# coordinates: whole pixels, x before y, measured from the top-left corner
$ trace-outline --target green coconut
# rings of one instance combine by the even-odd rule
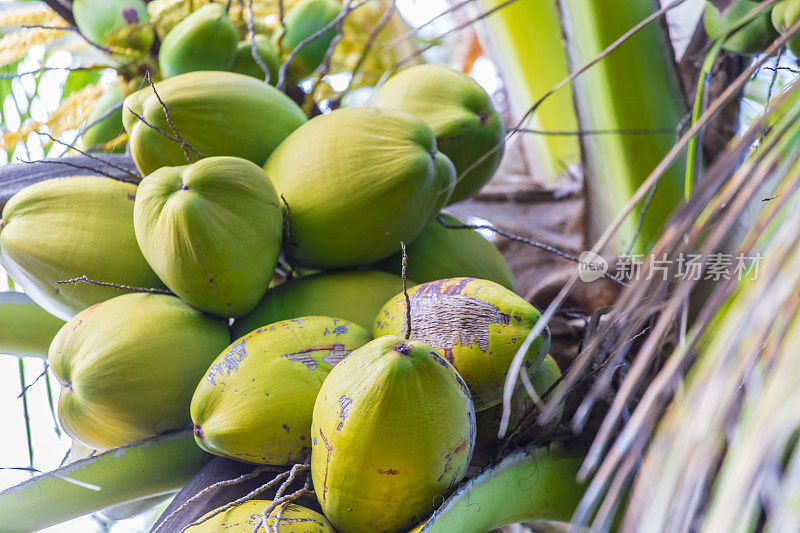
[[[476,411],[487,409],[501,403],[504,384],[509,367],[519,348],[540,317],[540,313],[528,302],[503,286],[488,280],[461,277],[445,279],[421,284],[409,289],[411,323],[410,338],[427,344],[440,350],[463,378],[471,392]],[[373,331],[375,338],[384,335],[403,335],[407,328],[407,306],[404,294],[400,293],[390,300],[378,313]],[[525,367],[536,369],[549,350],[550,340],[549,329],[534,339],[525,356]]]
[[[117,83],[105,90],[95,104],[87,120],[87,124],[94,124],[87,128],[80,140],[81,148],[85,151],[98,147],[115,139],[125,132],[122,123],[122,107],[120,106],[126,95],[123,84]],[[117,142],[110,152],[117,153],[125,152],[126,142]],[[109,114],[110,109],[119,106],[116,110]]]
[[[255,78],[237,73],[214,71],[200,71],[179,75],[155,84],[157,92],[169,111],[171,121],[185,142],[205,156],[231,156],[240,157],[262,165],[273,150],[293,131],[305,122],[306,118],[301,109],[285,94]],[[125,98],[123,114],[124,126],[130,137],[129,143],[134,161],[142,174],[147,175],[161,167],[186,165],[187,159],[180,143],[170,139],[149,125],[154,126],[174,136],[161,105],[152,88],[147,87]],[[187,147],[190,156],[196,159],[200,156]],[[142,117],[147,123],[138,118],[134,113]]]
[[[186,528],[184,533],[251,533],[266,509],[273,502],[269,500],[250,500],[239,504],[225,511],[203,520],[200,524]],[[324,516],[314,511],[295,504],[275,507],[268,516],[268,531],[280,533],[336,533],[333,528]],[[279,523],[275,523],[279,509],[283,509]]]
[[[318,268],[339,268],[374,263],[399,250],[401,241],[410,242],[418,236],[443,205],[454,178],[452,164],[437,149],[432,132],[421,120],[403,112],[373,108],[344,108],[312,119],[289,136],[269,158],[264,168],[290,207],[291,255],[299,265]]]
[[[771,15],[771,19],[773,26],[777,32],[784,33],[800,19],[800,0],[784,0],[775,4],[772,9]],[[800,56],[800,35],[796,35],[786,43],[788,48],[796,57]]]
[[[241,41],[237,44],[235,58],[231,71],[264,80],[267,76],[255,59],[252,54],[252,46],[250,40],[246,39]],[[277,82],[280,65],[280,61],[276,52],[269,39],[263,35],[255,35],[253,39],[255,41],[257,53],[266,66],[269,73],[269,83],[274,86]]]
[[[317,398],[313,411],[311,470],[316,494],[324,513],[337,530],[355,533],[404,531],[425,517],[461,481],[473,452],[475,433],[475,415],[468,390],[456,371],[436,350],[422,343],[391,335],[379,338],[358,349],[334,368],[325,380]]]
[[[84,310],[64,325],[54,339],[49,351],[50,366],[62,385],[58,406],[59,421],[67,433],[77,440],[96,449],[112,448],[190,424],[189,405],[195,387],[212,361],[230,341],[226,322],[207,315],[173,296],[137,293],[119,296]]]
[[[315,274],[286,282],[269,289],[254,310],[246,316],[235,320],[232,328],[234,336],[239,337],[262,326],[283,320],[311,315],[336,316],[357,324],[371,332],[377,313],[386,302],[402,289],[402,281],[400,277],[384,272],[355,270]]]
[[[493,281],[513,291],[516,289],[515,279],[505,259],[495,246],[477,231],[470,229],[453,229],[445,227],[434,219],[418,237],[407,246],[407,277],[418,282],[426,282],[455,277],[473,277]],[[397,253],[378,264],[378,268],[397,274],[401,273],[402,253]],[[448,225],[464,225],[461,221],[451,216],[442,214],[442,218]]]
[[[737,30],[725,40],[722,47],[727,51],[743,55],[753,55],[763,52],[769,44],[777,35],[772,23],[770,9],[764,9],[755,18]],[[724,33],[740,25],[745,16],[762,2],[759,0],[734,0],[723,13],[711,2],[706,2],[703,18],[703,23],[707,34],[711,40],[717,40]]]
[[[280,251],[283,226],[283,214],[274,188],[262,169],[249,161],[234,157],[209,157],[193,164],[179,167],[164,167],[147,176],[138,187],[134,209],[134,227],[138,243],[146,259],[170,290],[195,307],[222,317],[242,316],[254,308],[266,291],[272,278]]]
[[[290,464],[304,459],[311,450],[310,429],[314,403],[322,383],[333,367],[354,350],[366,344],[372,338],[365,329],[348,321],[330,317],[312,316],[287,320],[264,326],[240,338],[232,344],[214,361],[195,391],[191,406],[195,438],[199,446],[211,453],[246,462],[277,465]]]
[[[492,177],[500,163],[504,150],[505,128],[486,91],[470,77],[458,71],[439,65],[419,65],[400,72],[389,79],[376,95],[375,102],[377,106],[402,110],[413,114],[428,124],[436,135],[437,149],[449,157],[455,166],[458,181],[448,203],[454,203],[469,198],[479,191]]]
[[[283,28],[278,28],[273,37],[275,48],[281,51],[281,60],[286,61],[290,53],[304,40],[319,32],[334,20],[340,12],[342,8],[341,4],[333,0],[301,0],[292,6],[285,15]],[[331,28],[299,50],[287,67],[287,74],[290,82],[295,83],[311,75],[323,61],[327,52],[336,34],[336,28]]]
[[[154,39],[154,31],[148,23],[149,18],[145,2],[141,0],[74,0],[71,6],[76,25],[80,33],[93,43],[102,46],[112,48],[124,48],[145,51],[151,47]]]
[[[191,13],[168,32],[159,49],[159,64],[164,77],[170,77],[194,71],[230,70],[234,63],[238,38],[237,30],[229,17],[224,4],[218,3],[208,3]]]
[[[70,177],[47,180],[27,187],[12,197],[3,209],[0,225],[0,264],[36,303],[57,317],[67,320],[85,308],[121,294],[118,289],[83,283],[56,285],[57,281],[69,280],[85,276],[91,280],[147,288],[164,288],[163,284],[152,270],[139,249],[134,232],[133,215],[136,186],[104,177]]]

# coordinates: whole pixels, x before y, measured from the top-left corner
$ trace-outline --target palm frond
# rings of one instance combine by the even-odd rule
[[[625,511],[623,530],[636,530],[646,524],[658,531],[683,531],[705,519],[708,531],[748,530],[761,512],[791,520],[790,491],[769,490],[764,475],[783,483],[785,462],[800,426],[797,402],[786,375],[796,341],[797,292],[800,287],[797,201],[800,179],[798,136],[800,132],[800,91],[795,83],[706,173],[689,202],[675,215],[642,267],[640,279],[625,289],[605,322],[566,379],[565,390],[574,385],[589,369],[599,375],[573,419],[573,429],[581,429],[603,394],[616,379],[622,381],[584,464],[582,476],[595,473],[576,516],[577,522],[608,529],[631,483],[634,491]],[[711,263],[722,256],[735,265],[732,275],[709,277]],[[702,264],[699,276],[687,279],[683,257],[698,256]],[[629,342],[647,329],[642,343]],[[685,333],[680,324],[693,324]],[[691,368],[684,384],[681,378]]]

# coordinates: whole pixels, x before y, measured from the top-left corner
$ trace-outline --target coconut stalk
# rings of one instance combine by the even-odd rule
[[[610,54],[572,82],[580,131],[587,132],[580,137],[585,180],[587,244],[595,242],[648,176],[674,145],[680,123],[687,112],[687,108],[664,19],[643,28]],[[632,0],[624,2],[609,2],[605,0],[559,0],[570,68],[574,71],[591,61],[612,42],[657,10],[657,2],[650,0]],[[608,253],[641,253],[658,238],[664,223],[683,197],[685,158],[680,157],[662,177],[650,200],[645,200],[639,209],[631,212],[604,251]]]
[[[192,430],[180,430],[120,447],[73,463],[51,472],[44,473],[0,493],[0,514],[3,518],[2,531],[7,532],[26,532],[33,531],[112,506],[177,491],[200,469],[210,456],[195,446]]]
[[[498,67],[509,99],[510,110],[514,117],[520,117],[569,73],[556,0],[518,0],[510,4],[504,0],[479,0],[483,12],[498,9],[485,19],[485,24],[479,25],[479,37]],[[518,136],[514,142],[520,142],[529,172],[537,181],[552,187],[567,168],[580,163],[580,148],[577,136],[529,133]],[[537,110],[525,128],[545,132],[575,132],[578,127],[571,87],[566,86],[552,94]]]
[[[498,464],[481,472],[448,498],[433,514],[429,520],[411,532],[428,533],[444,533],[456,531],[464,533],[483,533],[503,526],[520,522],[557,521],[568,521],[583,493],[584,487],[576,482],[576,473],[582,459],[582,453],[556,446],[551,449],[542,448],[518,451],[507,456]]]
[[[12,291],[0,292],[0,353],[22,357],[27,356],[46,358],[51,341],[64,322],[45,311],[35,303],[24,293]]]

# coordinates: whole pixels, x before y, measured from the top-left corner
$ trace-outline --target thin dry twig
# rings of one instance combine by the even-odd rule
[[[248,13],[246,21],[247,27],[247,35],[250,46],[251,55],[265,76],[264,82],[268,84],[271,80],[271,74],[268,67],[260,55],[257,46],[255,39],[255,30],[253,6],[253,0],[248,0]],[[282,1],[279,7],[282,10]]]
[[[661,128],[663,129],[607,129],[585,130],[566,131],[550,130],[542,130],[526,128],[510,128],[509,132],[532,134],[546,136],[588,136],[611,135],[659,135],[663,134],[674,135],[675,131],[671,129]]]
[[[46,375],[49,368],[48,362],[45,362],[45,366],[42,372],[36,377],[34,381],[28,384],[23,388],[21,392],[16,398],[20,398],[27,393],[27,391],[37,383],[40,379]]]
[[[387,8],[368,38],[362,49],[360,57],[351,71],[351,76],[347,86],[342,95],[349,92],[356,77],[378,37],[390,20],[396,11],[396,0],[392,0],[391,5]]]
[[[98,70],[98,69],[113,68],[106,65],[94,65],[96,66],[76,67],[43,67],[36,69],[19,73],[0,73],[0,79],[9,79],[21,77],[29,75],[39,74],[51,71],[62,70],[66,70],[71,72],[75,71]]]
[[[185,526],[180,532],[183,533],[190,528],[201,524],[217,515],[227,511],[232,508],[253,498],[271,488],[279,482],[289,476],[290,471],[286,471],[279,474],[269,482],[262,485],[245,495],[213,511],[207,515]]]
[[[76,278],[53,282],[57,285],[73,284],[83,282],[98,286],[112,288],[125,291],[147,293],[173,295],[173,293],[166,289],[139,287],[132,286],[107,282],[103,282],[89,279],[86,275]]]
[[[304,47],[320,38],[332,29],[336,28],[351,12],[369,2],[371,0],[363,0],[355,4],[348,0],[347,4],[343,7],[339,14],[329,23],[311,35],[299,42],[295,47],[288,55],[286,59],[281,65],[279,71],[278,80],[276,86],[279,90],[283,90],[286,80],[287,71],[289,66],[296,56]]]
[[[252,533],[257,533],[262,524],[266,533],[270,533],[269,529],[268,517],[276,507],[284,503],[290,503],[305,494],[310,480],[307,478],[303,488],[289,495],[284,495],[285,491],[294,481],[298,473],[310,470],[310,464],[307,460],[305,463],[293,465],[289,472],[287,477],[277,490],[274,498],[270,504],[264,509],[252,530]]]
[[[289,270],[286,275],[286,280],[291,280],[293,277],[296,270],[296,266],[291,256],[291,252],[290,248],[291,242],[290,221],[291,209],[283,194],[281,194],[280,197],[286,208],[286,212],[283,219],[283,240],[282,244],[284,259],[289,267]]]
[[[127,175],[132,179],[126,180],[120,177],[118,181],[122,181],[130,183],[137,184],[141,181],[141,177],[137,175],[125,168],[86,152],[74,146],[74,144],[64,142],[56,138],[49,133],[46,132],[34,131],[35,134],[46,136],[54,142],[73,150],[89,158],[103,163],[110,167],[120,171]]]
[[[173,122],[168,109],[165,103],[161,98],[156,89],[155,84],[151,81],[149,70],[145,72],[145,78],[162,108],[165,115],[165,118],[173,133],[178,142],[180,143],[186,159],[188,163],[194,163],[194,159],[189,155],[189,149],[201,158],[205,157],[204,155],[185,141],[181,136],[178,130]]]
[[[47,159],[34,161],[26,160],[16,157],[16,160],[22,163],[29,164],[42,164],[40,163],[57,164],[67,166],[81,170],[86,170],[108,178],[120,181],[125,181],[124,179],[108,174],[105,172],[89,166],[74,163],[57,159]]]
[[[196,501],[217,489],[232,486],[256,478],[264,472],[270,470],[272,467],[261,466],[248,473],[233,479],[221,481],[208,486],[187,500],[180,506],[163,519],[152,531],[152,533],[158,533],[165,524]]]
[[[465,229],[480,230],[482,229],[491,231],[509,239],[519,242],[547,251],[572,262],[579,263],[580,259],[572,255],[562,251],[555,247],[547,244],[520,236],[488,224],[451,224],[445,221],[441,215],[437,215],[437,221],[444,227],[450,229]],[[622,286],[626,286],[626,283],[614,276],[606,272],[604,277]]]
[[[79,133],[78,137],[82,137],[89,129],[103,121],[109,117],[114,113],[122,109],[124,102],[120,102],[110,108],[104,113],[99,117],[85,126]]]
[[[463,0],[463,1],[452,6],[444,10],[426,22],[385,43],[385,47],[395,47],[396,45],[416,36],[420,31],[434,23],[438,20],[447,15],[459,10],[465,6],[475,1],[476,0]]]
[[[402,290],[406,301],[406,324],[405,339],[408,340],[410,339],[412,325],[411,304],[407,289],[407,262],[408,262],[406,246],[405,242],[401,241],[401,251],[402,255],[401,268]]]
[[[748,81],[753,72],[765,63],[796,31],[800,30],[800,20],[789,31],[778,39],[765,51],[763,56],[748,67],[708,108],[680,139],[637,190],[620,213],[616,217],[594,245],[592,252],[597,253],[603,249],[622,224],[632,210],[658,181],[688,144],[691,138],[718,113],[721,108],[737,95],[739,91]],[[521,347],[527,350],[533,339],[537,336],[566,298],[579,279],[576,271],[543,314]],[[620,38],[586,66],[569,76],[566,80],[572,79],[606,56],[634,33],[684,2],[686,0],[676,0],[654,13]],[[510,400],[525,351],[518,351],[512,363],[504,391],[504,407],[500,430],[501,435],[505,433],[510,415]],[[550,417],[555,414],[556,402],[564,399],[558,395],[545,411],[544,417]],[[566,83],[562,82],[546,94],[551,94]],[[535,105],[529,111],[539,106]]]
[[[306,97],[309,101],[313,102],[313,97],[324,78],[326,76],[330,73],[333,56],[336,48],[343,38],[344,17],[336,27],[336,34],[327,48],[323,61],[317,71],[314,83],[311,90]],[[349,9],[352,0],[347,0],[343,9]]]

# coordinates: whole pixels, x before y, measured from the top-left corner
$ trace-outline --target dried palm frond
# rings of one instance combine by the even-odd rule
[[[641,278],[628,286],[564,383],[567,389],[587,371],[599,372],[595,383],[573,419],[574,430],[582,428],[600,397],[624,368],[620,386],[583,466],[584,477],[596,472],[576,515],[576,522],[608,529],[634,478],[632,495],[624,513],[623,530],[683,531],[697,529],[704,519],[706,531],[748,530],[764,511],[768,522],[796,520],[797,508],[790,505],[795,478],[784,466],[800,427],[800,401],[796,398],[797,380],[785,368],[800,365],[796,329],[800,275],[800,245],[797,238],[800,216],[797,203],[800,187],[800,121],[800,89],[795,83],[706,174],[689,202],[674,216],[641,269]],[[726,258],[734,274],[709,276],[714,259]],[[686,257],[699,257],[702,276],[686,278]],[[629,342],[647,329],[642,345]],[[681,382],[688,368],[692,368],[685,385]]]

